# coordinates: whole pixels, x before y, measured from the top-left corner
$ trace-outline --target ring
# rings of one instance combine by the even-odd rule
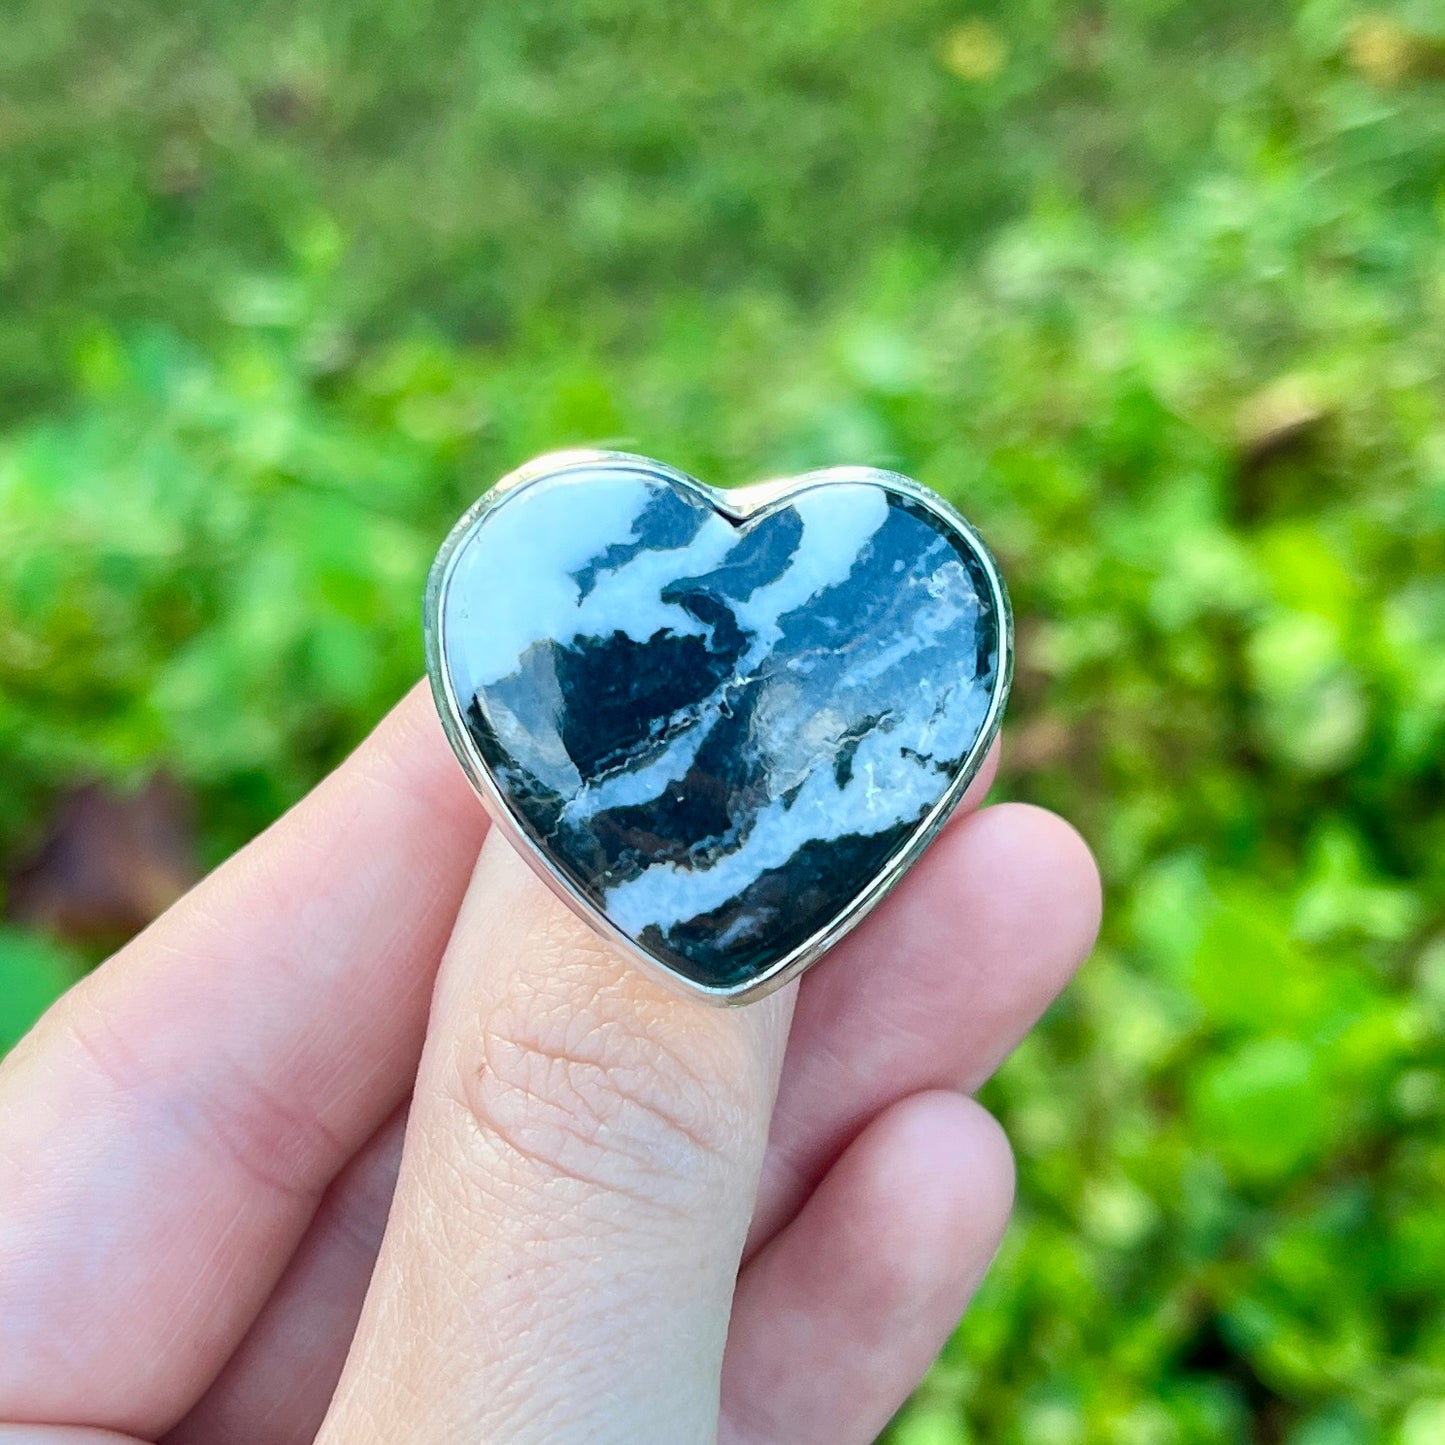
[[[1007,594],[995,561],[969,523],[921,482],[868,467],[838,467],[724,492],[646,457],[590,450],[546,455],[509,474],[464,514],[440,548],[426,587],[425,626],[428,673],[444,727],[462,766],[498,824],[553,890],[614,945],[676,987],[722,1004],[757,999],[810,966],[888,894],[942,826],[976,774],[998,729],[1012,674],[1012,623]]]

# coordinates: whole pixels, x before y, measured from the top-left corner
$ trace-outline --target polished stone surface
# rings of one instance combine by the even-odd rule
[[[840,482],[800,493],[790,506],[739,526],[718,513],[699,490],[602,464],[527,485],[487,514],[456,553],[444,602],[444,661],[473,743],[525,831],[613,924],[679,973],[712,988],[749,981],[834,919],[906,845],[967,759],[985,721],[997,682],[1000,625],[985,572],[970,543],[917,501],[869,482]]]

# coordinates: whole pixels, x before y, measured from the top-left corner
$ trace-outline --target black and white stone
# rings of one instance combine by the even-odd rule
[[[657,961],[707,989],[743,988],[839,918],[908,847],[969,761],[1002,688],[1003,607],[975,541],[936,510],[882,480],[846,480],[802,488],[790,501],[739,524],[717,510],[709,490],[621,459],[601,458],[526,482],[484,510],[450,555],[433,625],[459,721],[515,821],[582,898]]]

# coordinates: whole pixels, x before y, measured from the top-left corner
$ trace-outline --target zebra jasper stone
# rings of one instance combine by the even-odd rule
[[[708,991],[743,992],[857,908],[953,800],[985,730],[995,725],[1006,682],[1006,601],[972,533],[887,473],[814,474],[744,519],[728,514],[736,500],[646,460],[594,453],[565,459],[474,508],[440,554],[432,586],[431,648],[459,750],[573,894],[656,961]]]

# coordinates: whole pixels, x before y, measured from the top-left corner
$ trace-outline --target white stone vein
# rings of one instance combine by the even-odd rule
[[[561,819],[567,823],[580,823],[610,809],[644,804],[660,798],[669,785],[681,781],[692,766],[708,734],[721,713],[715,695],[706,704],[693,710],[694,720],[675,735],[648,764],[638,768],[620,771],[596,781],[581,785],[563,808]]]
[[[854,754],[851,779],[840,789],[834,776],[831,753],[812,768],[792,802],[777,796],[760,812],[744,842],[703,869],[687,869],[671,863],[657,863],[636,878],[614,886],[605,896],[606,911],[621,928],[635,936],[651,924],[663,930],[726,905],[769,871],[784,866],[805,844],[857,835],[872,836],[921,817],[937,801],[947,783],[929,759],[962,759],[977,736],[989,703],[988,691],[963,684],[941,688],[924,678],[915,700],[900,699],[907,711],[903,722],[867,733]]]
[[[707,629],[678,605],[661,600],[667,586],[679,578],[710,573],[723,563],[745,534],[719,515],[711,514],[691,542],[674,549],[646,549],[621,566],[603,573],[584,599],[575,576],[614,543],[636,541],[636,525],[652,493],[635,476],[598,471],[535,484],[515,503],[503,503],[464,545],[454,564],[447,602],[447,631],[459,641],[448,657],[457,696],[465,698],[515,672],[528,647],[547,639],[561,643],[619,632],[641,643],[662,630],[677,636],[702,636]],[[734,608],[741,624],[756,635],[752,652],[761,657],[776,640],[777,619],[843,579],[887,515],[887,499],[877,487],[842,486],[805,494],[795,504],[804,526],[798,550],[780,577]]]
[[[705,636],[708,629],[678,605],[662,602],[662,592],[680,577],[704,576],[722,565],[744,534],[719,515],[709,516],[690,543],[675,549],[649,549],[598,577],[585,599],[574,576],[616,543],[632,541],[650,493],[634,478],[601,473],[535,487],[522,506],[502,506],[457,559],[448,598],[448,634],[459,641],[448,653],[457,694],[467,698],[516,671],[529,647],[546,639],[565,644],[618,631],[641,643],[663,630],[674,636]],[[803,528],[796,552],[777,578],[731,608],[752,639],[736,670],[740,679],[759,666],[779,640],[778,621],[844,579],[888,515],[887,497],[875,487],[845,486],[804,494],[795,503]],[[543,783],[570,798],[564,814],[569,822],[583,821],[609,808],[650,802],[683,776],[726,702],[724,688],[695,709],[695,717],[648,766],[585,786],[559,749],[543,750],[506,714],[495,720],[502,741]]]

